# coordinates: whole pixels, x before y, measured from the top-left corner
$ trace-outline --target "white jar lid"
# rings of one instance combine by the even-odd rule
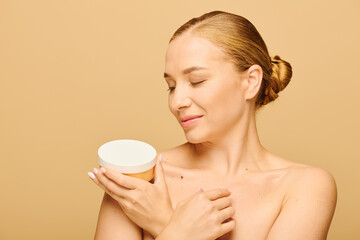
[[[152,168],[156,163],[156,150],[150,145],[144,142],[136,140],[122,139],[124,140],[116,140],[108,142],[102,145],[98,150],[98,158],[100,166],[108,166],[122,173],[138,173],[146,171]]]

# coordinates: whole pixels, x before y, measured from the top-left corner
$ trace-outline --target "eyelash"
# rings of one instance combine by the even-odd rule
[[[171,87],[167,89],[167,91],[172,92],[175,88],[176,87]]]
[[[198,82],[192,83],[190,83],[194,86],[195,86],[199,84],[204,82],[205,81],[207,80],[203,80]],[[174,87],[169,87],[167,90],[167,91],[171,92],[176,88]]]

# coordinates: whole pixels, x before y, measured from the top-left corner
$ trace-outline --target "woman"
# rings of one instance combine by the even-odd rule
[[[277,56],[270,58],[266,45],[253,25],[245,18],[225,12],[215,11],[193,19],[181,26],[171,38],[167,51],[164,77],[169,87],[169,108],[181,125],[188,142],[172,149],[162,152],[159,156],[155,171],[155,180],[153,184],[117,173],[108,168],[96,169],[88,175],[106,191],[100,211],[95,239],[183,239],[229,239],[256,240],[273,239],[280,240],[299,239],[316,240],[325,239],[335,210],[337,196],[336,185],[332,176],[325,170],[289,161],[266,150],[261,144],[256,130],[255,113],[261,107],[277,98],[279,93],[289,83],[292,73],[290,64]]]

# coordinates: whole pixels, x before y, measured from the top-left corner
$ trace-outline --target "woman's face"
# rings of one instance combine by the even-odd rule
[[[240,126],[240,120],[243,114],[245,102],[244,93],[245,89],[244,84],[245,73],[240,73],[221,49],[208,40],[190,33],[184,33],[169,44],[166,56],[165,71],[164,76],[169,88],[168,104],[171,111],[182,126],[188,141],[192,143],[198,143],[206,141],[211,141],[223,136]]]

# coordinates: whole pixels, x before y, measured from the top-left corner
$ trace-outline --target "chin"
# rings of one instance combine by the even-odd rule
[[[194,144],[196,144],[208,141],[209,139],[209,137],[205,134],[204,133],[199,131],[194,131],[190,130],[186,132],[185,131],[185,136],[188,142]]]

